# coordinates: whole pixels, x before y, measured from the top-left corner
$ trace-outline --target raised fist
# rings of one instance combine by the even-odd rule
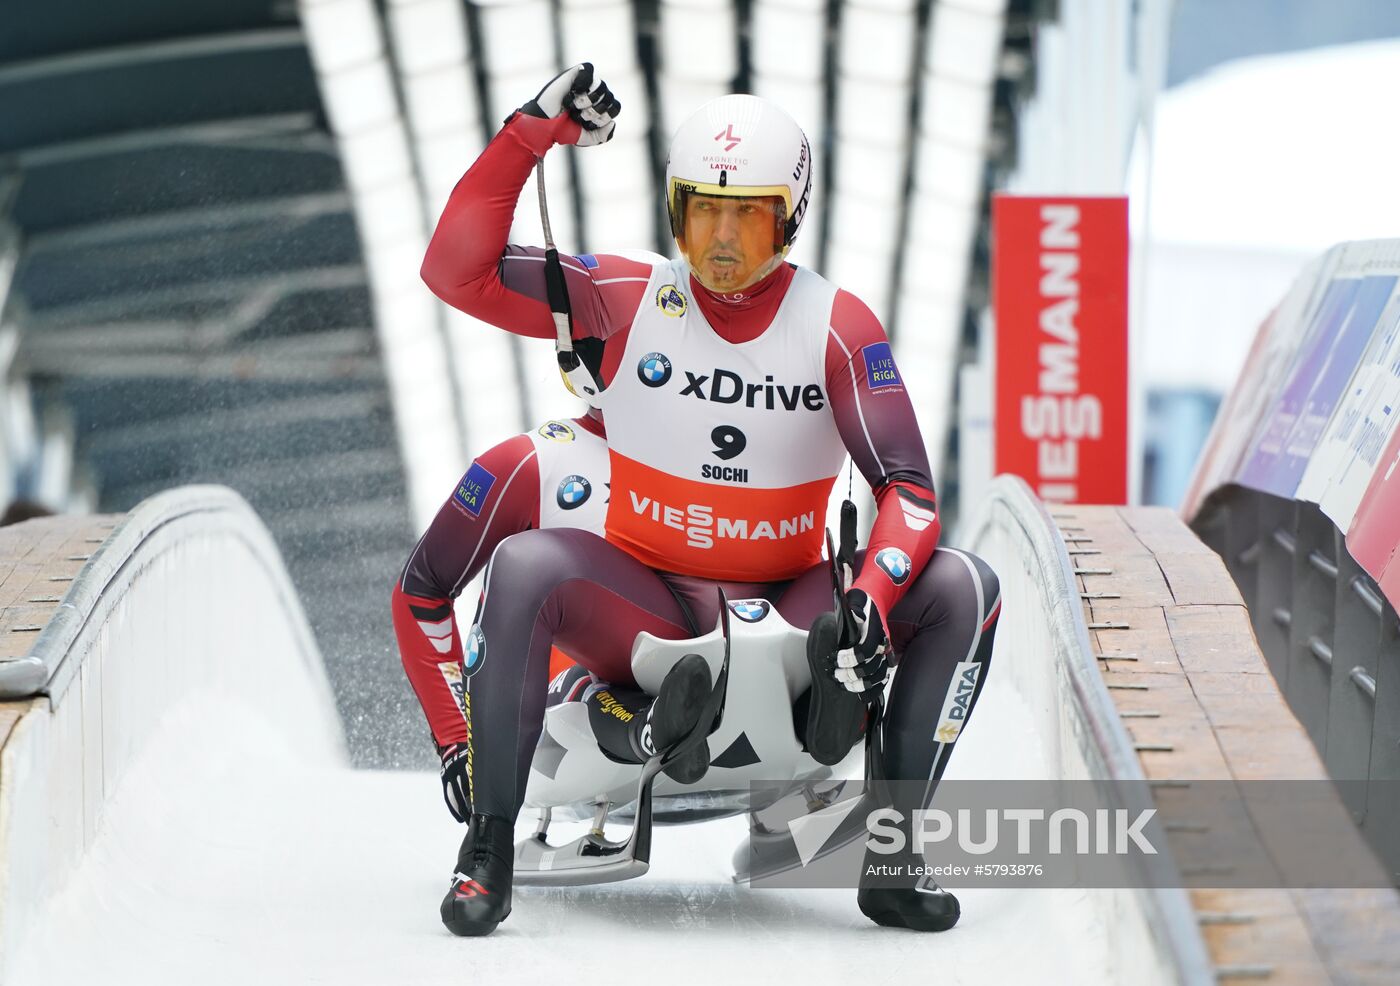
[[[545,85],[535,97],[520,108],[522,114],[556,123],[554,138],[556,143],[580,146],[594,146],[605,143],[613,137],[620,103],[602,81],[595,83],[592,63],[584,62],[565,70]]]

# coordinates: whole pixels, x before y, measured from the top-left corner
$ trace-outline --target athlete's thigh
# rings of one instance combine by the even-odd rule
[[[490,632],[507,640],[506,647],[528,650],[544,642],[552,642],[594,673],[615,685],[632,682],[630,655],[637,634],[644,631],[669,640],[691,636],[683,610],[659,575],[622,550],[587,531],[560,528],[522,532],[503,541],[492,559],[485,588],[482,617]]]
[[[961,613],[968,623],[977,620],[982,608],[979,604],[975,579],[981,576],[983,583],[994,578],[979,559],[954,549],[938,548],[914,582],[885,618],[896,663],[916,634],[944,625]],[[834,594],[828,565],[824,562],[799,576],[787,589],[778,604],[779,610],[790,625],[808,627],[816,616],[834,609]],[[855,553],[853,569],[858,577],[863,571],[867,552],[862,548]]]
[[[798,576],[788,585],[777,602],[778,611],[789,624],[800,629],[807,629],[819,614],[835,611],[835,599],[829,562],[823,561]],[[864,557],[864,550],[856,552],[854,569],[858,575]]]
[[[999,605],[1000,595],[997,578],[989,566],[977,556],[964,550],[940,546],[889,615],[891,638],[897,645],[913,636],[937,629],[948,644],[964,644],[963,653],[973,646],[980,630]]]

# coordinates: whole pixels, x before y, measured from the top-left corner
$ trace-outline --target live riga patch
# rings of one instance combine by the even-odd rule
[[[496,477],[478,463],[474,462],[459,483],[454,493],[454,501],[472,515],[478,517],[496,481]]]
[[[887,341],[864,346],[862,351],[865,364],[869,389],[873,392],[902,387],[902,380],[897,369],[890,345]]]

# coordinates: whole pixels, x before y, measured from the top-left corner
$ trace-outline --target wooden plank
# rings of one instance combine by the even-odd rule
[[[1110,629],[1090,630],[1091,640],[1096,654],[1133,656],[1136,660],[1108,661],[1114,671],[1122,673],[1184,673],[1176,656],[1162,607],[1141,608],[1124,606],[1113,600],[1091,602],[1090,617],[1093,622],[1126,624],[1128,629]]]
[[[1234,782],[1202,780],[1187,788],[1167,788],[1156,791],[1163,806],[1158,813],[1168,830],[1168,840],[1188,888],[1233,885],[1267,881],[1275,876],[1275,862],[1256,830],[1246,799]]]
[[[1272,690],[1247,691],[1243,690],[1222,690],[1207,694],[1196,692],[1196,699],[1205,712],[1210,727],[1216,730],[1234,727],[1248,728],[1262,722],[1281,724],[1291,721],[1296,725],[1296,720],[1276,687]],[[1221,674],[1217,676],[1234,678],[1233,684],[1239,684],[1241,679],[1247,680],[1256,676]],[[1189,680],[1193,688],[1197,683],[1195,674]],[[1271,679],[1260,684],[1274,685]]]
[[[1150,552],[1145,548],[1133,530],[1119,514],[1116,508],[1107,507],[1080,508],[1085,512],[1078,524],[1083,530],[1064,532],[1062,527],[1062,536],[1068,537],[1091,538],[1090,542],[1070,546],[1095,548],[1120,558],[1135,556],[1150,556]]]
[[[1168,742],[1174,747],[1170,752],[1140,751],[1139,756],[1144,772],[1150,779],[1158,781],[1228,780],[1230,773],[1226,759],[1208,728],[1186,728],[1178,732],[1165,732],[1160,725],[1150,728],[1142,725],[1143,721],[1134,721],[1130,734],[1136,741],[1145,743]]]
[[[1326,777],[1326,770],[1314,746],[1300,728],[1288,728],[1280,723],[1257,723],[1250,726],[1224,726],[1215,728],[1214,732],[1236,778],[1243,780],[1284,779]]]
[[[1107,683],[1139,686],[1138,688],[1122,689],[1111,688],[1110,693],[1120,713],[1128,712],[1135,713],[1149,711],[1158,713],[1159,717],[1190,718],[1197,714],[1198,708],[1188,680],[1180,673],[1122,670],[1130,665],[1110,662],[1100,668]],[[1125,725],[1131,727],[1134,719],[1141,716],[1125,717]]]
[[[1222,560],[1216,554],[1191,554],[1173,553],[1154,556],[1177,605],[1190,605],[1229,604],[1243,606],[1243,601]]]
[[[1207,546],[1183,523],[1172,509],[1164,507],[1142,507],[1138,508],[1119,508],[1119,514],[1146,550],[1155,556],[1180,555],[1215,556],[1214,552]]]
[[[1248,612],[1243,606],[1233,605],[1170,606],[1165,612],[1165,618],[1181,664],[1188,672],[1203,671],[1215,672],[1226,671],[1248,674],[1270,674],[1250,627]]]
[[[1175,605],[1176,601],[1161,570],[1149,555],[1106,554],[1098,556],[1081,556],[1074,568],[1089,569],[1112,569],[1111,574],[1081,577],[1081,583],[1091,591],[1104,591],[1110,583],[1125,600],[1132,599],[1134,605]]]
[[[1313,946],[1307,925],[1297,913],[1287,892],[1276,890],[1207,890],[1192,892],[1192,898],[1199,912],[1249,914],[1253,919],[1246,923],[1205,925],[1202,930],[1213,960],[1218,967],[1266,967],[1271,970],[1265,981],[1270,984],[1318,984],[1332,981]],[[1220,977],[1219,982],[1228,983],[1251,981],[1241,977]]]
[[[1276,802],[1284,788],[1253,785],[1260,780],[1326,778],[1322,761],[1287,706],[1258,649],[1246,611],[1224,566],[1169,510],[1140,508],[1056,507],[1102,555],[1081,556],[1083,567],[1112,568],[1113,575],[1079,577],[1084,592],[1118,592],[1120,599],[1084,601],[1086,622],[1126,622],[1130,628],[1090,631],[1098,653],[1136,654],[1138,661],[1100,661],[1099,666],[1130,736],[1136,744],[1168,748],[1139,750],[1139,761],[1150,780],[1175,858],[1199,880],[1223,879],[1221,859],[1270,867],[1279,853],[1303,854],[1281,823],[1289,818]],[[1194,889],[1189,892],[1198,912],[1246,918],[1205,924],[1202,929],[1213,962],[1221,972],[1268,970],[1268,983],[1391,982],[1400,966],[1400,900],[1393,891]],[[1340,802],[1330,806],[1335,833],[1327,843],[1354,861],[1369,852]],[[1221,974],[1220,982],[1246,982],[1244,977]]]
[[[0,658],[23,657],[29,653],[39,631],[24,628],[46,626],[61,604],[61,600],[85,563],[84,557],[93,554],[100,546],[94,539],[107,537],[122,515],[80,515],[37,518],[0,529]]]
[[[1400,964],[1400,899],[1393,888],[1378,889],[1314,889],[1289,891],[1296,909],[1305,915],[1317,940],[1326,946],[1328,968],[1336,982],[1394,982]]]

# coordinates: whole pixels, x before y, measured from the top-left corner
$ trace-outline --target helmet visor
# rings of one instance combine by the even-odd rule
[[[784,238],[787,211],[785,197],[775,194],[745,194],[737,191],[716,195],[698,191],[678,192],[675,204],[678,222],[677,241],[697,278],[704,286],[718,292],[731,293],[751,286],[772,270],[785,251]]]

